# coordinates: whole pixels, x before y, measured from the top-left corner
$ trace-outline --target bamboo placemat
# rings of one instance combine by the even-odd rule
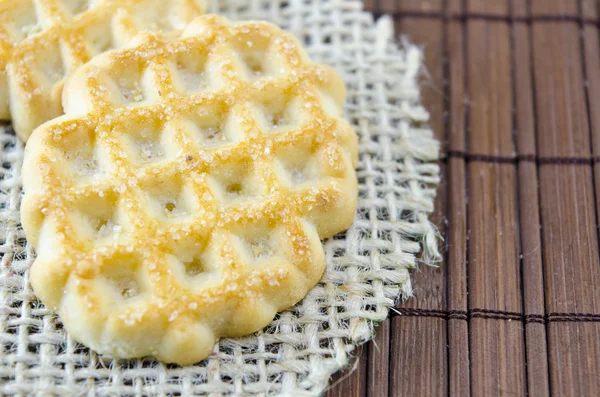
[[[423,100],[432,116],[431,125],[446,149],[441,165],[444,182],[438,192],[435,220],[445,238],[446,256],[439,268],[425,268],[413,275],[415,298],[397,308],[398,312],[379,327],[374,343],[365,346],[354,371],[342,374],[328,396],[493,396],[497,395],[562,396],[600,396],[600,265],[598,243],[598,213],[600,209],[600,88],[599,3],[595,0],[366,0],[366,8],[376,13],[392,13],[398,32],[423,45],[428,73],[423,79]]]

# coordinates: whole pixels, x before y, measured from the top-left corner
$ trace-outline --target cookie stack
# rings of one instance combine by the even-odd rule
[[[36,295],[60,317],[73,338],[101,353],[126,358],[150,355],[167,362],[190,364],[209,356],[218,337],[244,335],[267,326],[277,312],[293,306],[318,282],[326,265],[321,240],[346,229],[352,222],[356,208],[357,138],[350,125],[341,117],[346,88],[337,73],[329,67],[312,63],[296,38],[267,22],[231,22],[220,16],[204,15],[201,1],[130,0],[126,1],[26,0],[1,4],[2,58],[6,73],[0,77],[0,94],[5,101],[0,114],[11,119],[18,136],[27,141],[23,171],[24,196],[21,211],[23,228],[38,254],[29,274]]]

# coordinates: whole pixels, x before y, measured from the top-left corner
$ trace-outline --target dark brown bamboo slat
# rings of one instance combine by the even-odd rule
[[[581,17],[586,20],[595,21],[597,22],[599,13],[598,8],[600,6],[596,0],[581,0]]]
[[[402,318],[401,316],[392,318],[390,366],[390,383],[389,396],[445,396],[447,392],[445,374],[439,372],[441,368],[446,369],[444,366],[445,362],[439,363],[443,358],[438,355],[442,349],[445,357],[445,345],[441,345],[442,337],[442,332],[445,328],[445,320],[440,318],[426,317],[410,317]],[[394,328],[401,328],[403,332],[394,332]]]
[[[395,13],[399,8],[401,6],[401,2],[394,0],[378,0],[377,3],[377,7],[379,12],[388,13]]]
[[[439,317],[395,316],[391,319],[390,350],[389,396],[448,396],[448,383],[447,320]],[[413,273],[413,283],[419,286],[414,290],[415,298],[401,305],[401,309],[434,310],[445,310],[446,293],[445,282],[446,263],[442,262],[438,268],[422,268],[417,272]],[[440,232],[445,233],[444,219],[447,185],[445,180],[438,190],[438,195],[436,199],[436,210],[432,217],[432,221],[440,228]],[[442,175],[446,175],[444,166],[442,164]]]
[[[545,310],[544,287],[541,248],[537,167],[534,162],[521,162],[518,166],[518,178],[521,255],[521,261],[523,280],[523,308],[525,315],[533,315],[544,316]],[[512,61],[513,65],[513,95],[515,99],[515,122],[517,150],[521,154],[536,154],[534,106],[531,55],[531,34],[529,25],[520,22],[513,25]],[[528,396],[533,397],[545,397],[549,395],[546,329],[544,324],[539,322],[528,322],[525,327]],[[524,2],[520,0],[513,0],[512,9],[513,15],[526,17],[529,13]]]
[[[440,318],[398,317],[392,318],[391,327],[390,381],[389,396],[422,395],[445,396],[448,390],[447,373],[448,375],[447,360],[446,320]],[[419,43],[428,49],[424,53],[424,66],[426,71],[421,79],[423,105],[430,111],[431,119],[429,124],[439,139],[444,139],[444,66],[443,62],[444,50],[440,37],[443,33],[443,22],[438,20],[423,20],[408,17],[397,19],[396,31],[405,34],[412,42]],[[445,277],[446,267],[443,262],[438,268],[422,267],[413,274],[413,284],[419,286],[414,289],[415,298],[400,306],[406,308],[442,310],[446,309],[446,289]],[[445,207],[445,184],[438,189],[436,200],[436,212],[431,220],[439,226],[443,234],[444,230],[442,219]],[[403,11],[421,10],[423,6],[435,11],[441,11],[441,1],[434,2],[406,1],[399,4]],[[435,336],[430,343],[422,343],[424,334]]]
[[[366,394],[366,377],[368,362],[368,345],[364,345],[360,347],[359,346],[358,357],[351,360],[351,368],[347,370],[338,372],[330,381],[330,388],[324,395],[328,397],[364,397]]]
[[[593,155],[600,154],[600,115],[598,111],[598,106],[600,99],[600,51],[598,26],[589,25],[581,26],[582,30],[582,52],[584,59],[584,78],[586,82],[586,100]],[[600,342],[598,341],[599,325],[596,324],[587,326],[588,339],[591,345],[587,355],[595,355],[587,359],[593,363],[585,368],[591,373],[597,374],[600,367],[599,362]],[[598,21],[600,3],[595,1],[583,0],[581,6],[581,17],[590,18]],[[599,190],[600,186],[600,165],[596,163],[593,169],[595,185],[596,218],[595,223],[598,226],[600,210]],[[598,376],[591,376],[597,379],[587,382],[591,383],[587,388],[587,390],[598,392]],[[593,327],[593,331],[588,329]],[[598,232],[597,226],[595,231]],[[594,310],[598,310],[597,306]]]
[[[587,25],[583,27],[583,46],[585,62],[585,79],[587,83],[587,107],[590,125],[593,151],[594,155],[600,155],[600,114],[598,111],[598,105],[600,102],[600,52],[599,33],[598,26],[593,26]],[[594,166],[595,195],[597,223],[600,212],[599,188],[600,190],[600,164],[596,163]],[[584,1],[582,8],[582,13],[587,17],[598,18],[600,4],[588,1]],[[596,338],[596,345],[598,343]]]
[[[543,258],[545,274],[546,312],[575,312],[598,313],[600,308],[600,292],[597,287],[600,280],[593,182],[591,168],[568,165],[554,166],[541,166],[539,170]],[[533,66],[536,94],[537,145],[540,155],[554,155],[589,156],[591,151],[590,137],[584,87],[579,26],[573,22],[534,22],[533,27]],[[570,395],[600,395],[600,376],[589,376],[600,372],[600,325],[596,323],[562,322],[548,324],[549,365],[552,394],[557,396]],[[554,12],[570,13],[576,2],[548,1],[546,6]],[[541,12],[534,7],[533,12]]]
[[[515,18],[526,18],[530,16],[528,1],[518,0],[511,0],[511,6],[510,4],[511,10],[511,16]]]
[[[469,307],[520,313],[522,307],[519,257],[516,168],[513,164],[489,164],[475,161],[468,164],[468,220],[469,230],[468,261]],[[469,20],[467,24],[467,77],[469,104],[469,123],[468,138],[470,152],[492,155],[511,155],[515,150],[512,134],[512,105],[510,51],[510,32],[507,23],[500,21]],[[470,328],[471,374],[471,392],[475,395],[522,395],[525,391],[525,373],[522,325],[518,322],[499,321],[477,318],[471,320]],[[502,1],[489,2],[470,0],[467,9],[469,13],[492,13],[498,15],[508,15],[508,2]]]
[[[390,328],[391,320],[387,319],[379,325],[373,342],[369,344],[368,361],[369,363],[367,376],[368,380],[367,387],[367,397],[387,397],[389,394],[390,368],[389,370],[390,356]]]
[[[501,16],[505,17],[509,15],[509,0],[497,0],[493,1],[477,0],[466,0],[467,7],[465,11],[469,14],[483,15],[494,15]]]
[[[365,0],[363,1],[365,10],[373,10],[377,8],[377,0]]]
[[[585,62],[585,79],[587,83],[586,90],[587,98],[587,112],[589,117],[591,133],[592,149],[594,155],[600,155],[600,112],[598,112],[598,104],[600,104],[600,49],[599,31],[597,26],[587,25],[583,27],[583,54]],[[598,3],[587,0],[582,3],[582,16],[597,19],[599,14]],[[600,215],[600,201],[598,197],[600,186],[600,164],[594,164],[594,177],[596,193],[596,213]]]
[[[447,266],[448,310],[467,311],[467,301],[466,235],[467,231],[465,163],[464,159],[452,158],[448,162],[448,222],[449,226],[447,234],[448,253]],[[448,150],[466,151],[465,116],[465,42],[463,25],[459,21],[451,20],[446,24],[445,39],[447,62],[448,92]],[[450,318],[448,322],[449,364],[449,396],[470,396],[470,377],[468,331],[468,323],[462,320]],[[462,12],[462,0],[448,0],[446,14],[451,16]]]
[[[401,1],[390,1],[386,3],[395,3],[387,6],[390,12],[406,12],[410,13],[417,12],[428,12],[439,13],[443,12],[444,6],[444,0],[405,0]],[[436,37],[435,40],[439,42],[439,37]],[[435,37],[432,35],[429,38],[430,40]],[[382,6],[383,4],[386,2],[382,2]]]
[[[575,0],[531,0],[531,11],[533,16],[546,15],[577,16],[578,16],[579,1]]]

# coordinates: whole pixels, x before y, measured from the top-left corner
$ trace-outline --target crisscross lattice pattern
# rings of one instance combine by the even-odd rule
[[[99,53],[124,46],[138,31],[147,30],[175,31],[183,29],[189,21],[202,13],[206,0],[177,0],[173,1],[149,0],[1,0],[0,8],[0,119],[12,119],[14,128],[23,141],[27,139],[35,127],[63,113],[61,103],[61,93],[65,78],[77,67]]]
[[[192,22],[184,31],[181,39],[171,40],[161,34],[142,34],[131,48],[98,56],[75,72],[65,87],[65,115],[37,129],[29,141],[23,172],[25,195],[22,208],[23,225],[31,242],[38,250],[38,257],[32,268],[32,285],[42,301],[59,312],[66,327],[75,338],[98,351],[120,357],[156,356],[162,360],[184,364],[196,362],[208,356],[217,337],[249,334],[269,324],[276,312],[294,305],[320,279],[325,265],[321,239],[348,228],[355,214],[357,190],[354,166],[357,161],[357,138],[350,125],[339,118],[345,94],[343,83],[332,68],[311,64],[296,40],[271,24],[259,22],[232,25],[221,17],[206,15]]]
[[[24,395],[35,392],[70,395],[75,391],[83,394],[109,396],[220,394],[317,395],[325,389],[332,373],[347,365],[357,346],[372,337],[373,323],[384,319],[400,292],[411,293],[407,269],[415,265],[415,255],[423,248],[423,259],[429,260],[436,255],[435,232],[427,220],[438,179],[438,167],[430,161],[436,158],[438,145],[427,128],[418,126],[427,120],[427,114],[419,104],[419,92],[416,79],[420,64],[420,51],[411,45],[400,51],[395,44],[391,20],[383,19],[374,25],[371,15],[361,12],[361,1],[347,0],[238,1],[234,0],[213,0],[208,10],[237,19],[267,19],[292,32],[303,42],[313,60],[333,65],[341,74],[349,89],[344,111],[359,136],[358,190],[358,211],[353,224],[347,232],[335,236],[324,243],[326,266],[323,278],[299,304],[277,316],[263,331],[243,338],[221,338],[209,358],[195,365],[181,367],[164,365],[153,359],[131,360],[112,360],[97,354],[73,341],[56,316],[36,300],[29,284],[29,269],[34,257],[31,245],[26,242],[20,223],[22,145],[8,127],[0,132],[0,223],[0,251],[3,255],[0,270],[0,390],[6,394]]]

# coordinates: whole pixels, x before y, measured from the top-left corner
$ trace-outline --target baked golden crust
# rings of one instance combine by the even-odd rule
[[[123,46],[141,30],[180,31],[192,20],[203,12],[205,0],[98,0],[91,2],[87,0],[0,0],[0,119],[12,119],[14,128],[20,138],[26,141],[34,128],[46,121],[62,114],[61,94],[65,78],[76,68],[99,53]]]
[[[357,194],[357,137],[349,124],[340,117],[346,89],[334,69],[312,63],[293,37],[268,22],[232,23],[219,16],[197,17],[177,39],[160,33],[141,33],[128,48],[101,54],[77,70],[67,82],[63,93],[66,114],[39,127],[32,135],[26,148],[23,172],[25,194],[21,210],[23,226],[38,255],[30,271],[33,288],[44,303],[58,312],[71,336],[98,351],[120,357],[155,356],[161,360],[183,364],[199,361],[209,354],[217,337],[249,334],[267,325],[276,313],[295,304],[318,282],[326,265],[321,240],[347,228],[355,217]]]

